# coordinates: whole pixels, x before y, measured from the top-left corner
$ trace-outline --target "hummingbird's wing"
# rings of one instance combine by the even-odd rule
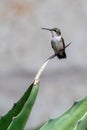
[[[59,54],[58,52],[57,56],[59,59],[66,58],[65,47],[65,43],[63,37],[61,37],[61,41],[63,45],[63,49],[59,51]]]
[[[65,51],[65,43],[63,37],[61,37],[61,39],[63,44],[63,48]]]
[[[51,39],[51,45],[53,49],[53,41]]]

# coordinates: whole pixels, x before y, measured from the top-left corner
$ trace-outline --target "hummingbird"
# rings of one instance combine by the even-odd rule
[[[51,31],[52,37],[51,41],[51,45],[57,57],[60,59],[66,58],[65,47],[65,43],[63,37],[61,36],[61,32],[59,28],[54,28],[50,29],[46,28],[41,28],[45,30]],[[54,34],[55,32],[55,36]]]

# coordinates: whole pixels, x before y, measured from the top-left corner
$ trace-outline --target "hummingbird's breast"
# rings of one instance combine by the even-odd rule
[[[62,48],[63,50],[63,46],[62,37],[61,36],[54,36],[51,41],[52,48],[54,49],[55,53],[58,53]]]

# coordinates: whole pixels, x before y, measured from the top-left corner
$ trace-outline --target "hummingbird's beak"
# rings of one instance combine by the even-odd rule
[[[52,29],[44,28],[40,28],[42,29],[50,31],[52,31]]]

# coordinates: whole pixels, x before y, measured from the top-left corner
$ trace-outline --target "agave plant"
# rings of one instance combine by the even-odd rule
[[[28,88],[24,94],[17,103],[15,103],[10,111],[5,115],[0,118],[0,130],[24,130],[26,123],[27,122],[31,112],[37,96],[39,88],[40,75],[41,75],[48,62],[56,56],[55,54],[53,55],[47,59],[40,69],[35,77],[34,81],[32,83]],[[74,103],[71,108],[64,113],[64,114],[60,116],[55,119],[51,119],[42,126],[41,127],[33,130],[87,130],[87,96],[82,99],[82,100],[75,102]]]

